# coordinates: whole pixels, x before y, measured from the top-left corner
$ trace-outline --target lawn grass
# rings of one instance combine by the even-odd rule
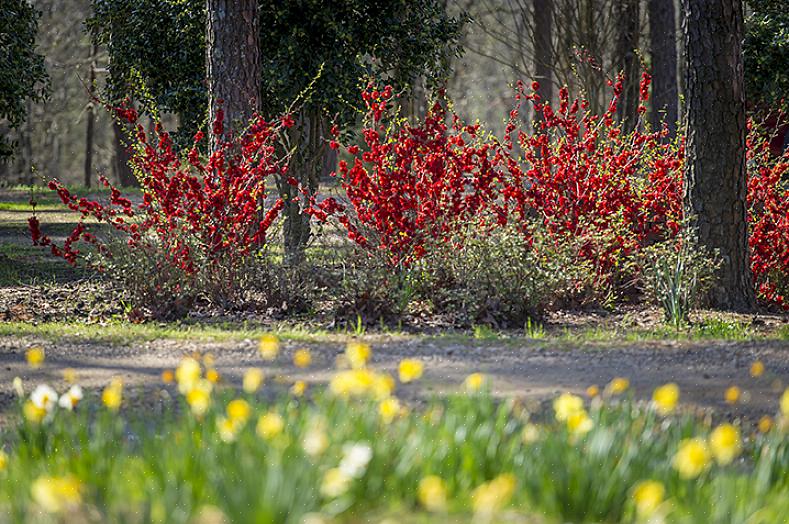
[[[0,336],[19,337],[33,337],[55,341],[66,338],[88,342],[122,344],[163,339],[204,342],[240,341],[258,338],[267,333],[274,333],[282,339],[297,342],[342,342],[350,338],[358,338],[371,341],[399,339],[404,340],[416,337],[428,341],[495,346],[517,347],[527,345],[533,347],[570,348],[580,346],[612,346],[645,342],[673,341],[686,342],[711,341],[754,341],[789,340],[789,325],[770,332],[757,332],[744,323],[724,320],[709,320],[680,331],[667,327],[644,329],[611,326],[571,329],[532,328],[523,332],[498,331],[486,326],[476,326],[470,330],[448,330],[438,333],[411,333],[400,330],[360,328],[354,324],[330,330],[310,323],[276,322],[270,323],[246,322],[201,323],[193,322],[155,322],[135,323],[116,320],[100,323],[87,323],[79,321],[65,321],[34,323],[24,322],[0,322]]]

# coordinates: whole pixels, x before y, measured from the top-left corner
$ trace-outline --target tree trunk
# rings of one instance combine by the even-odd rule
[[[95,43],[91,48],[88,83],[88,87],[90,99],[86,111],[86,138],[85,151],[84,174],[84,186],[90,189],[93,166],[94,126],[94,106],[95,72],[96,66],[95,59],[97,52]]]
[[[676,32],[674,1],[670,0],[649,0],[648,4],[650,44],[652,61],[652,101],[651,122],[654,129],[658,129],[664,120],[668,126],[671,137],[675,135],[678,118],[678,102]]]
[[[116,177],[121,187],[135,187],[139,186],[139,182],[134,175],[129,165],[130,157],[128,152],[122,125],[117,120],[113,120],[114,142],[115,149],[114,162],[114,169]]]
[[[295,126],[290,129],[290,143],[296,146],[289,167],[289,173],[296,178],[301,188],[307,191],[307,195],[302,195],[297,188],[281,180],[277,183],[280,194],[285,203],[283,232],[285,256],[285,262],[290,265],[298,265],[304,261],[305,249],[311,235],[310,216],[303,211],[307,199],[318,191],[320,177],[325,168],[327,159],[325,153],[326,147],[327,123],[316,110],[304,109],[297,114]]]
[[[687,59],[686,95],[687,151],[684,200],[687,214],[697,228],[700,242],[707,247],[718,250],[722,258],[719,280],[710,297],[713,307],[737,310],[751,310],[755,303],[753,281],[750,267],[747,238],[746,203],[745,143],[746,123],[742,48],[743,30],[743,8],[741,0],[683,0],[685,12],[683,27],[685,52]]]
[[[225,139],[230,131],[242,129],[253,114],[260,109],[261,75],[261,67],[259,41],[259,21],[257,0],[206,0],[206,65],[209,100],[209,124],[215,120],[216,111],[220,104],[224,112]],[[216,141],[210,132],[212,150]]]
[[[535,79],[540,85],[538,92],[544,102],[553,103],[553,47],[552,36],[554,4],[553,0],[533,0],[534,22],[534,63]],[[539,118],[540,114],[535,114],[535,120]]]
[[[637,118],[637,107],[639,103],[639,87],[640,79],[638,58],[635,51],[638,47],[639,41],[640,26],[639,22],[640,18],[639,0],[619,0],[617,4],[618,25],[619,31],[616,46],[616,61],[619,69],[624,75],[623,93],[617,107],[617,114],[622,123],[624,131],[629,132],[634,128]]]

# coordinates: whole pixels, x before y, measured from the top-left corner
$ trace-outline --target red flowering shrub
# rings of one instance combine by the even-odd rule
[[[749,175],[748,186],[748,216],[750,232],[751,265],[758,298],[789,308],[789,182],[786,177],[789,172],[789,152],[785,152],[781,157],[774,156],[770,150],[769,136],[765,136],[759,127],[750,122],[747,144],[747,162]]]
[[[116,108],[117,115],[135,127],[136,143],[130,148],[133,167],[142,188],[142,202],[134,203],[102,177],[102,181],[110,190],[109,202],[102,203],[73,195],[60,181],[52,180],[48,185],[70,209],[80,214],[79,223],[60,246],[42,232],[36,215],[28,219],[33,243],[50,249],[52,253],[75,265],[80,257],[99,269],[106,269],[121,260],[143,265],[141,276],[149,295],[186,292],[185,288],[200,288],[200,279],[213,281],[216,291],[232,292],[235,272],[249,257],[265,245],[267,232],[283,207],[282,200],[266,202],[268,177],[286,175],[287,159],[278,144],[281,128],[290,124],[287,118],[279,122],[269,122],[257,117],[246,130],[230,141],[220,142],[215,151],[205,159],[196,148],[204,136],[199,132],[184,159],[175,152],[169,134],[157,123],[153,142],[146,134],[134,109]],[[86,257],[87,253],[77,247],[81,243],[92,244],[101,256],[98,260]],[[223,113],[219,110],[212,130],[221,136]],[[92,233],[97,222],[104,224],[109,234]]]
[[[341,162],[338,170],[351,210],[331,198],[313,206],[311,212],[320,219],[336,213],[351,239],[365,247],[388,252],[394,265],[409,264],[425,255],[425,250],[444,241],[461,248],[469,223],[484,223],[493,228],[510,223],[519,228],[529,244],[535,232],[548,237],[539,245],[555,244],[557,251],[568,252],[562,245],[572,244],[578,263],[591,264],[598,284],[607,287],[627,279],[628,260],[644,246],[677,234],[682,220],[681,183],[684,141],[668,141],[667,130],[644,131],[641,121],[633,132],[625,133],[614,115],[622,87],[622,78],[610,83],[614,94],[604,115],[592,115],[585,100],[570,101],[567,88],[561,89],[558,109],[540,100],[536,83],[528,94],[520,83],[503,141],[482,134],[478,125],[468,126],[437,102],[418,126],[388,118],[392,89],[376,90],[370,87],[362,93],[368,109],[368,122],[363,131],[364,147],[347,147],[353,162]],[[523,130],[519,113],[522,102],[529,101],[540,118],[532,130]],[[641,87],[642,103],[647,101],[650,77],[644,74]]]
[[[501,195],[512,216],[521,224],[526,237],[531,235],[530,220],[535,219],[541,224],[540,231],[558,243],[571,242],[578,246],[578,258],[592,264],[601,283],[606,285],[622,278],[626,261],[644,247],[659,240],[672,237],[679,231],[682,218],[682,178],[684,139],[673,143],[667,139],[667,130],[643,131],[644,124],[640,121],[629,134],[615,118],[622,85],[622,77],[608,84],[614,89],[608,109],[601,115],[591,114],[587,101],[577,99],[570,101],[567,88],[560,89],[558,109],[554,108],[537,94],[538,84],[534,83],[530,94],[519,84],[516,108],[512,111],[503,142],[508,178]],[[529,101],[539,116],[532,131],[520,130],[518,114],[523,100]],[[646,73],[642,76],[640,114],[644,113],[650,78]],[[513,145],[513,134],[516,138],[518,149]]]
[[[362,132],[364,147],[353,145],[346,149],[353,157],[352,162],[340,161],[337,172],[354,214],[347,213],[344,205],[331,198],[314,205],[307,211],[322,221],[330,215],[337,214],[350,239],[363,246],[388,252],[392,266],[406,266],[423,255],[427,241],[441,240],[448,241],[459,228],[479,215],[490,202],[498,198],[495,145],[481,136],[479,125],[464,125],[456,115],[448,113],[440,103],[435,103],[421,124],[413,126],[404,121],[391,118],[392,87],[379,90],[370,85],[362,94],[368,110],[366,123]],[[330,147],[338,148],[339,144],[333,140]]]

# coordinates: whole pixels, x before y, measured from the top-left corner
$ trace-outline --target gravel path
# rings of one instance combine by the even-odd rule
[[[468,373],[478,371],[489,374],[495,395],[522,397],[528,404],[544,401],[563,391],[582,393],[591,383],[602,387],[614,376],[628,377],[638,398],[648,398],[655,386],[671,381],[679,383],[684,402],[700,408],[708,408],[720,415],[742,416],[751,419],[776,412],[779,394],[789,382],[789,344],[785,342],[762,342],[654,343],[613,347],[596,347],[553,350],[548,342],[514,345],[503,341],[461,342],[438,339],[412,338],[403,340],[389,340],[374,344],[373,366],[394,373],[400,358],[414,357],[425,361],[425,377],[418,384],[399,386],[399,394],[408,398],[419,398],[455,390]],[[113,345],[67,341],[55,343],[31,339],[0,337],[0,411],[6,411],[13,398],[11,383],[14,376],[21,376],[27,385],[44,381],[64,390],[62,372],[66,367],[75,369],[80,383],[87,388],[100,388],[113,377],[121,376],[126,384],[144,386],[146,390],[160,387],[162,370],[175,367],[183,355],[195,351],[214,354],[216,367],[225,382],[238,385],[246,368],[253,366],[263,367],[270,377],[282,376],[282,382],[305,380],[312,384],[325,382],[331,375],[335,360],[345,346],[334,342],[311,344],[284,342],[281,354],[273,364],[263,362],[258,355],[255,341],[213,343],[188,341],[160,340],[132,345]],[[31,371],[25,363],[24,352],[35,343],[45,348],[47,359],[42,369]],[[298,370],[289,363],[293,350],[307,346],[313,354],[312,366]],[[744,392],[742,401],[732,406],[723,401],[725,388],[737,384]],[[759,358],[768,369],[762,377],[750,378],[749,366]]]

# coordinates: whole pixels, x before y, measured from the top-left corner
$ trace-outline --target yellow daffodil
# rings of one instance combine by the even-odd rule
[[[250,394],[255,393],[259,389],[262,384],[264,380],[264,375],[263,371],[257,368],[253,368],[246,371],[243,378],[243,389],[246,393]]]
[[[741,391],[739,387],[735,386],[731,386],[727,388],[724,394],[724,399],[727,404],[735,404],[739,400],[741,395]]]
[[[305,381],[298,380],[294,382],[291,388],[291,394],[295,396],[295,397],[299,397],[303,396],[307,388],[307,385]]]
[[[382,420],[386,424],[391,423],[400,412],[401,406],[396,397],[391,397],[381,401],[379,404],[379,414]]]
[[[447,505],[447,492],[444,481],[439,477],[435,475],[430,475],[421,479],[418,486],[418,499],[420,503],[427,511],[434,512],[440,512],[445,510]]]
[[[353,369],[359,369],[365,367],[372,354],[370,346],[367,344],[353,341],[348,343],[345,350],[345,355],[348,362]]]
[[[37,346],[31,348],[26,351],[26,359],[28,364],[32,369],[36,369],[40,367],[43,363],[45,359],[45,353],[43,348]]]
[[[242,399],[234,399],[228,403],[226,410],[227,415],[230,420],[243,424],[248,420],[251,414],[251,408],[248,402]]]
[[[308,367],[311,363],[312,359],[309,349],[298,349],[294,354],[293,358],[293,362],[295,366],[300,368],[304,368]]]
[[[572,436],[580,436],[587,433],[593,429],[593,422],[585,410],[582,410],[571,413],[567,418],[566,422],[568,430]]]
[[[117,378],[112,380],[110,384],[103,389],[102,396],[102,402],[110,411],[117,411],[120,407],[122,403],[123,385],[123,381]]]
[[[206,370],[206,374],[205,375],[207,380],[213,384],[217,384],[220,380],[220,375],[217,370],[211,368]]]
[[[175,379],[174,374],[172,370],[164,370],[161,375],[161,379],[162,383],[166,384],[170,384],[174,382]]]
[[[203,416],[207,411],[211,402],[212,384],[208,381],[203,379],[195,382],[189,391],[186,393],[185,398],[193,415],[199,418]]]
[[[275,335],[267,334],[261,337],[259,341],[259,351],[262,358],[269,361],[274,360],[279,352],[280,346],[279,339]]]
[[[586,394],[588,397],[593,398],[599,395],[600,391],[598,386],[596,385],[590,385],[586,390]]]
[[[284,428],[284,420],[277,412],[269,412],[259,417],[256,429],[257,434],[262,438],[266,440],[270,440],[280,434]]]
[[[762,433],[768,433],[772,429],[773,425],[773,420],[770,416],[766,415],[761,417],[758,423],[758,430]]]
[[[23,405],[23,415],[26,420],[34,424],[38,424],[42,422],[45,417],[46,417],[47,413],[46,409],[38,406],[31,400],[27,400]]]
[[[765,366],[761,360],[757,360],[752,363],[750,370],[750,374],[752,378],[757,378],[763,375],[765,370]]]
[[[366,368],[341,371],[335,374],[330,381],[329,385],[329,389],[332,394],[343,398],[368,396],[380,400],[389,397],[394,388],[394,380],[389,375],[377,373]]]
[[[12,381],[12,386],[17,396],[21,398],[25,396],[23,384],[22,379],[16,375]]]
[[[58,477],[46,476],[40,476],[34,480],[31,486],[31,496],[34,502],[44,510],[50,513],[61,513],[72,510],[80,505],[82,500],[82,486],[79,480],[71,476]]]
[[[504,508],[509,502],[515,492],[516,482],[516,477],[511,474],[502,474],[494,479],[477,487],[472,493],[471,497],[473,510],[476,515],[490,516]]]
[[[681,441],[678,450],[674,456],[672,462],[673,467],[679,472],[680,476],[686,479],[691,479],[697,477],[707,469],[710,464],[711,454],[709,448],[704,440],[700,438],[692,438]]]
[[[556,420],[560,422],[564,422],[568,420],[571,415],[578,412],[584,411],[584,407],[582,398],[569,393],[563,393],[553,401],[553,406]]]
[[[398,372],[399,370],[399,378],[401,383],[408,383],[419,379],[423,373],[423,364],[421,361],[414,359],[405,359],[400,362]]]
[[[219,416],[216,421],[218,435],[223,442],[229,443],[235,441],[239,432],[243,426],[243,422],[239,420],[235,420],[229,417]]]
[[[713,455],[717,462],[722,465],[726,465],[732,462],[741,452],[741,441],[739,429],[729,423],[725,423],[714,429],[710,435],[709,440],[709,445]]]
[[[349,488],[352,481],[351,477],[338,468],[332,468],[325,473],[320,486],[320,491],[323,496],[330,499],[336,498],[344,494]]]
[[[486,382],[486,378],[484,374],[478,373],[472,373],[465,378],[464,385],[466,390],[470,392],[477,392],[481,390]]]
[[[638,483],[634,488],[632,493],[632,497],[636,507],[636,511],[639,517],[646,518],[651,516],[656,513],[663,501],[665,496],[665,487],[661,482],[652,480],[646,480]]]
[[[789,419],[789,388],[786,388],[781,397],[780,402],[780,411],[782,415],[785,419]]]
[[[669,383],[655,389],[653,393],[652,401],[658,413],[665,416],[671,413],[675,410],[680,397],[680,390],[676,383]]]
[[[2,450],[0,450],[0,472],[4,471],[7,467],[8,459],[8,455]]]
[[[199,362],[195,359],[191,357],[186,357],[181,360],[175,372],[175,378],[178,384],[179,393],[187,394],[196,384],[201,378],[202,370]]]
[[[74,384],[77,380],[77,373],[75,369],[71,368],[66,368],[62,370],[62,376],[64,381],[69,384]]]
[[[629,388],[630,384],[629,379],[621,377],[615,377],[606,387],[606,391],[611,395],[618,395],[624,393]]]

